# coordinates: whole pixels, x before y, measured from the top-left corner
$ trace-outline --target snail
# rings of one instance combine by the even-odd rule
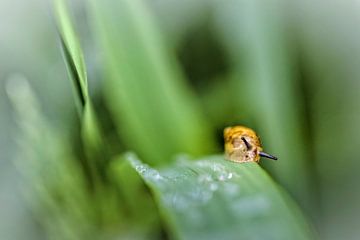
[[[270,158],[268,159],[277,160],[277,157],[264,152],[262,148],[260,139],[257,135],[254,130],[243,126],[231,126],[233,127],[228,127],[224,129],[225,151],[225,158],[231,161],[243,163],[244,162],[259,162],[261,157]]]

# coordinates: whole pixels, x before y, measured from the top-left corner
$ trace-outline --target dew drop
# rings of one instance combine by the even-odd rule
[[[218,180],[223,181],[227,178],[226,177],[224,174],[222,174],[218,176]]]
[[[143,163],[139,160],[137,158],[135,154],[131,153],[127,153],[125,156],[130,161],[132,165],[138,173],[142,175],[146,178],[151,180],[156,181],[163,179],[163,178],[157,170],[153,169],[148,165]]]
[[[135,168],[137,172],[140,172],[138,173],[143,174],[146,170],[146,168],[142,165],[137,165]]]

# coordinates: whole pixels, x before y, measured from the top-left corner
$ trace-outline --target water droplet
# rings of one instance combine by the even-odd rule
[[[223,174],[220,174],[218,177],[218,178],[220,181],[224,181],[226,178],[227,177]]]
[[[143,174],[146,170],[146,168],[142,165],[138,165],[135,167],[136,171],[137,171],[141,174]]]
[[[137,172],[142,175],[147,179],[151,180],[156,181],[163,179],[163,178],[158,171],[152,168],[148,165],[143,163],[139,160],[137,158],[135,154],[131,153],[128,153],[124,155],[130,162]]]

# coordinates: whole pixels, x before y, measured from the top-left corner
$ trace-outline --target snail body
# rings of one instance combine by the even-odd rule
[[[224,128],[225,153],[225,158],[231,161],[243,163],[244,162],[260,162],[260,157],[264,157],[269,158],[273,160],[277,160],[277,158],[269,154],[263,152],[263,148],[262,148],[260,139],[257,135],[255,131],[247,127],[243,126],[235,126],[231,127]]]

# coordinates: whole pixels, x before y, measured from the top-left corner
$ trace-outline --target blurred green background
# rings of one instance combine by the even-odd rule
[[[357,29],[360,21],[360,1],[289,1],[273,0],[264,2],[259,0],[197,1],[153,0],[123,8],[113,1],[102,1],[70,1],[71,14],[84,53],[91,97],[106,137],[110,154],[114,156],[126,150],[134,150],[147,162],[155,166],[165,164],[174,153],[185,153],[197,156],[222,152],[222,131],[224,127],[235,124],[243,124],[255,129],[261,137],[265,149],[280,158],[276,164],[263,161],[262,166],[268,170],[276,181],[287,190],[300,206],[313,224],[321,239],[359,239],[360,231],[357,226],[360,221],[360,190],[356,185],[359,181],[360,110],[359,106],[360,80],[360,35]],[[0,132],[0,239],[46,239],[42,225],[34,215],[23,192],[29,188],[18,168],[33,168],[27,165],[27,153],[18,159],[23,147],[23,138],[18,126],[20,121],[8,96],[14,93],[17,84],[28,81],[49,123],[43,123],[34,115],[34,121],[44,128],[40,135],[46,140],[39,148],[51,148],[54,135],[47,136],[47,124],[61,134],[70,135],[76,143],[78,122],[71,81],[67,75],[53,13],[53,1],[23,0],[1,0],[0,5]],[[24,101],[17,112],[32,116],[31,102]],[[107,80],[123,75],[128,77],[121,83]],[[111,59],[117,59],[118,65],[111,65]],[[158,129],[165,129],[160,135]]]

